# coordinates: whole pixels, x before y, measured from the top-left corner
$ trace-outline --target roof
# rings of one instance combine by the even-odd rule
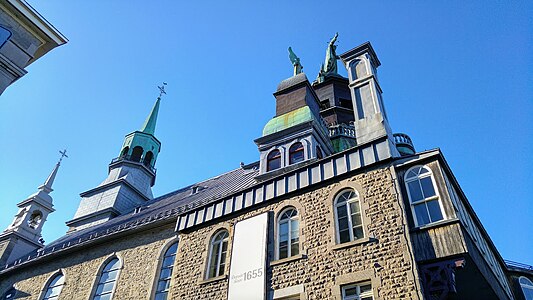
[[[26,263],[62,250],[90,242],[95,239],[150,223],[167,219],[171,222],[175,222],[175,218],[182,213],[228,195],[248,188],[256,183],[254,177],[258,175],[258,162],[256,162],[183,188],[148,201],[141,207],[131,212],[116,217],[104,223],[68,234],[50,243],[38,251],[35,251],[12,263],[6,266],[0,273],[4,273],[22,263]],[[193,187],[198,187],[195,191],[193,194]]]
[[[316,119],[313,115],[309,106],[304,106],[302,107],[279,116],[272,119],[265,125],[262,136],[266,136],[271,134],[305,122],[311,121]]]

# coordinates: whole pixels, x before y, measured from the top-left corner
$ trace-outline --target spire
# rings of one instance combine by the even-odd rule
[[[165,81],[162,86],[158,86],[160,93],[149,115],[143,125],[141,129],[142,132],[149,134],[154,135],[155,131],[160,102],[162,95],[166,93],[164,89],[167,84]]]
[[[38,189],[48,194],[49,193],[53,191],[52,186],[54,181],[61,162],[64,157],[68,157],[66,154],[66,149],[58,152],[62,155],[51,173],[43,184],[44,185],[39,186]]]

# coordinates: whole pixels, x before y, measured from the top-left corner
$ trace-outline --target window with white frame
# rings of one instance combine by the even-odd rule
[[[347,285],[342,287],[342,300],[373,300],[373,296],[372,287],[370,282],[366,282],[364,283]]]
[[[334,204],[335,210],[336,231],[337,243],[343,243],[353,241],[364,237],[364,233],[359,196],[355,190],[351,189],[347,189],[342,191],[336,196]]]
[[[228,246],[228,242],[229,234],[227,230],[221,230],[213,236],[210,242],[208,264],[208,269],[207,278],[211,278],[220,276],[224,275],[226,262],[226,257]]]
[[[65,279],[64,275],[60,272],[53,277],[48,284],[44,295],[42,299],[45,300],[58,299],[64,284]]]
[[[439,221],[444,219],[444,215],[441,202],[435,188],[434,178],[430,169],[425,166],[415,166],[407,171],[405,177],[405,184],[407,189],[416,226],[420,226]]]
[[[299,219],[297,210],[291,207],[282,211],[279,216],[278,220],[277,235],[277,258],[280,259],[287,258],[293,256],[298,255],[300,251],[299,246],[300,246],[299,239]]]
[[[112,297],[115,286],[121,266],[121,262],[118,258],[114,258],[107,262],[102,270],[100,275],[98,284],[94,295],[92,299],[95,300],[108,300],[112,299]]]
[[[519,278],[519,282],[524,295],[525,300],[533,300],[533,282],[527,278],[523,276],[522,276]]]
[[[155,296],[155,300],[166,300],[168,296],[168,292],[170,287],[170,283],[178,245],[178,242],[173,242],[168,248],[165,252],[163,257],[159,274]]]

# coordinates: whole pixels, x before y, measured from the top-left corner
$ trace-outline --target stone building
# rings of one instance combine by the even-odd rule
[[[67,39],[45,19],[32,7],[25,0],[5,0],[0,2],[0,95],[10,85],[27,73],[25,68],[48,52],[56,47],[66,43]]]
[[[294,76],[280,82],[275,92],[276,116],[265,125],[261,136],[255,140],[259,153],[259,161],[155,198],[151,191],[156,175],[155,165],[161,144],[154,134],[160,102],[159,97],[142,128],[127,135],[117,155],[109,165],[109,175],[100,185],[81,194],[80,204],[66,235],[47,245],[39,243],[41,229],[49,213],[53,212],[50,192],[59,163],[38,193],[21,202],[14,222],[0,236],[0,295],[8,299],[340,299],[531,299],[533,270],[517,264],[513,270],[504,262],[472,208],[439,149],[417,152],[409,136],[391,131],[376,70],[381,63],[369,42],[336,56],[335,39],[329,44],[325,62],[316,81],[310,82],[296,59],[291,58],[295,68]],[[347,69],[348,79],[337,74],[337,56]]]

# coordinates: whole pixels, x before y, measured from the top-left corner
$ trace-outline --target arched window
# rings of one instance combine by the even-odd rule
[[[210,242],[208,264],[208,271],[207,278],[211,278],[223,275],[225,271],[226,260],[226,256],[228,247],[228,240],[229,234],[227,230],[221,230],[213,236]]]
[[[299,220],[297,210],[293,208],[289,208],[281,212],[281,213],[278,219],[277,236],[277,247],[278,259],[281,259],[297,255],[299,254]]]
[[[170,245],[164,254],[159,275],[155,296],[155,300],[166,300],[168,296],[168,293],[170,286],[171,277],[175,260],[176,252],[177,252],[178,242],[174,242],[174,243]]]
[[[523,276],[522,275],[519,279],[519,281],[522,291],[523,291],[525,300],[533,300],[533,282],[527,278]]]
[[[151,163],[153,158],[153,153],[150,151],[148,151],[145,155],[145,156],[143,160],[143,164],[146,166],[150,166]]]
[[[407,170],[405,177],[405,181],[416,225],[421,226],[444,219],[441,204],[437,193],[436,192],[432,174],[429,168],[422,166],[417,166]]]
[[[131,160],[136,162],[140,162],[141,157],[143,153],[143,148],[139,146],[135,146],[137,147],[134,147],[132,152],[131,159]]]
[[[301,142],[295,142],[289,149],[289,164],[292,164],[300,162],[304,160],[304,148]]]
[[[281,167],[281,154],[279,150],[275,149],[268,154],[267,159],[267,171],[278,169]]]
[[[316,146],[316,153],[317,159],[321,159],[323,158],[323,154],[320,147],[318,146]]]
[[[57,299],[58,299],[59,296],[63,287],[65,279],[64,275],[61,272],[52,277],[52,278],[48,284],[44,295],[42,299],[42,300]]]
[[[96,290],[92,299],[95,300],[108,300],[112,299],[112,297],[115,286],[121,266],[120,260],[117,258],[113,258],[105,265],[101,272]]]
[[[351,188],[340,192],[337,196],[334,203],[335,211],[337,242],[339,243],[343,243],[356,240],[364,237],[364,233],[362,219],[359,197],[357,192]]]
[[[127,154],[129,150],[129,148],[127,145],[122,151],[120,156],[123,157],[125,157]]]

